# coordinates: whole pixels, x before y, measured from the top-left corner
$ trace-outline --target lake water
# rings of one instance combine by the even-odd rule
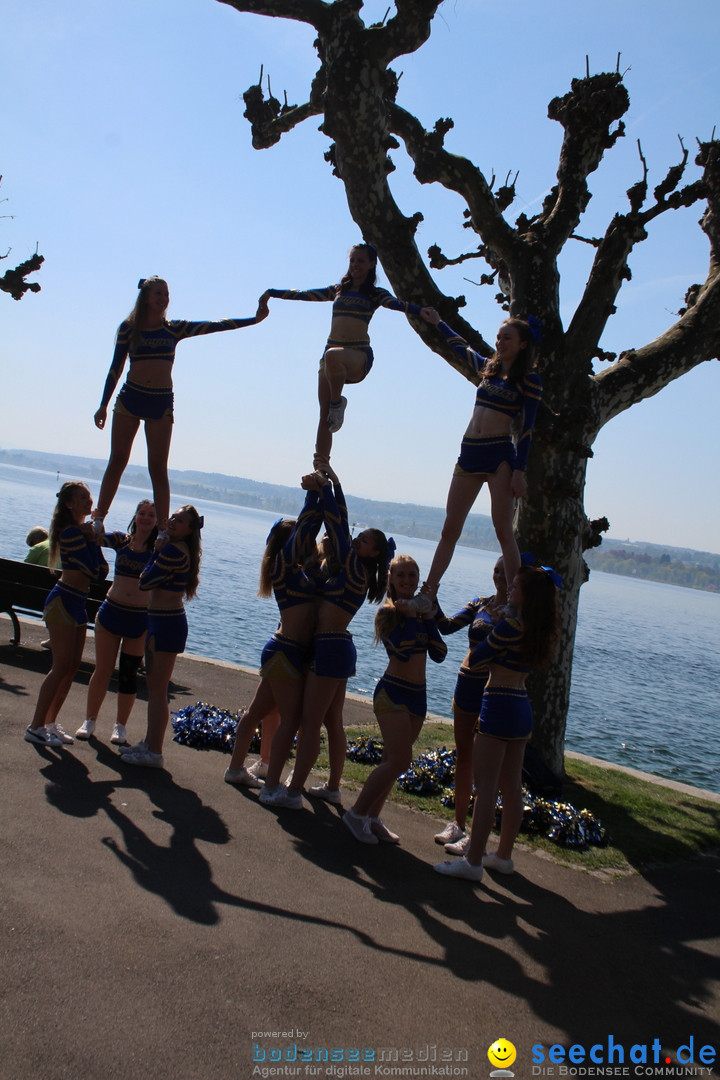
[[[720,793],[720,599],[718,595],[594,572],[581,592],[571,698],[566,737],[566,748]],[[277,514],[212,502],[194,501],[205,517],[199,596],[188,605],[189,653],[257,668],[261,648],[277,626],[276,603],[256,597],[259,566],[267,532]],[[0,464],[1,557],[23,559],[27,551],[25,536],[32,525],[49,525],[58,485],[68,479],[83,479]],[[451,614],[474,595],[492,592],[491,572],[496,556],[491,552],[459,547],[443,582],[443,609]],[[352,622],[352,630],[358,650],[357,676],[348,684],[350,690],[371,700],[374,687],[385,666],[385,651],[371,642],[375,606],[365,605]],[[430,712],[448,717],[457,670],[467,648],[466,633],[448,636],[448,657],[441,666],[428,662],[428,705]],[[124,529],[144,491],[121,486],[107,520],[108,529]],[[426,573],[436,544],[431,541],[395,536],[399,551],[411,554]],[[248,703],[215,701],[222,708],[235,709]],[[298,489],[297,506],[287,512],[299,512],[305,495]],[[89,481],[90,491],[97,496],[97,482]]]

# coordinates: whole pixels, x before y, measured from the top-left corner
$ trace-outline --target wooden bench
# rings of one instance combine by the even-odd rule
[[[59,572],[42,566],[4,558],[0,558],[0,611],[8,614],[12,622],[13,630],[12,645],[17,646],[21,642],[21,629],[17,614],[27,614],[41,617],[47,595],[59,579]],[[98,610],[110,586],[110,580],[91,584],[87,605],[89,626],[94,624]]]

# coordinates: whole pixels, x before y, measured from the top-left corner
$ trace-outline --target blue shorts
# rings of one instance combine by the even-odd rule
[[[277,633],[267,643],[262,651],[260,675],[268,680],[289,681],[294,681],[304,678],[305,670],[308,654],[308,646]]]
[[[470,713],[476,716],[480,714],[484,690],[488,675],[487,668],[479,669],[477,674],[471,673],[466,667],[461,667],[458,673],[453,698],[453,706],[464,712]]]
[[[364,353],[366,358],[365,367],[362,378],[366,377],[373,365],[374,361],[374,355],[371,346],[365,341],[354,341],[338,340],[329,338],[326,343],[325,350],[329,348],[345,348]],[[323,352],[320,362],[319,371],[324,373],[325,369],[325,355]],[[348,384],[363,380],[353,380],[347,379]]]
[[[152,640],[155,652],[159,652],[179,654],[184,651],[188,633],[188,627],[186,614],[183,608],[165,609],[158,609],[148,608],[148,629],[147,646]]]
[[[43,618],[47,626],[68,626],[81,628],[87,626],[87,593],[72,587],[63,582],[58,582],[47,596],[43,611]]]
[[[406,712],[412,717],[424,720],[427,710],[426,683],[418,684],[385,674],[379,681],[374,691],[373,704],[375,714],[379,716],[389,713]]]
[[[167,416],[173,418],[174,395],[171,387],[149,387],[134,383],[128,378],[117,397],[114,411],[124,415],[129,415],[142,420],[159,420]]]
[[[141,637],[147,631],[148,621],[147,608],[122,604],[106,596],[99,609],[96,618],[96,624],[108,633],[121,638],[134,639]]]
[[[453,475],[491,475],[497,472],[503,463],[507,462],[513,471],[516,466],[516,450],[512,439],[509,435],[496,437],[463,437],[460,454]]]
[[[354,676],[357,654],[351,634],[346,631],[337,633],[325,633],[317,634],[314,639],[314,657],[310,668],[318,676],[342,680]]]
[[[485,690],[483,697],[480,717],[475,729],[477,733],[505,740],[527,740],[532,732],[533,720],[531,705],[525,690],[506,687],[492,687]]]

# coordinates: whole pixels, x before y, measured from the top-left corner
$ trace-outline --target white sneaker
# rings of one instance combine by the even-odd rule
[[[396,844],[400,842],[400,836],[391,831],[379,817],[374,818],[369,818],[371,831],[381,842]]]
[[[90,717],[89,716],[75,733],[75,738],[84,741],[90,739],[95,730],[96,722],[94,718]]]
[[[337,406],[330,405],[328,412],[327,426],[330,433],[334,434],[340,430],[344,422],[344,413],[347,406],[347,399],[342,395]]]
[[[128,744],[122,745],[119,746],[118,751],[120,755],[124,756],[128,753],[133,753],[138,751],[147,749],[147,744],[143,739],[137,743],[132,745]]]
[[[326,784],[309,787],[308,794],[314,797],[335,805],[342,805],[342,798],[340,790],[331,788]]]
[[[266,778],[268,770],[268,763],[263,762],[260,757],[256,762],[247,768],[247,772],[256,778],[264,780]]]
[[[127,745],[126,729],[125,725],[115,723],[110,740],[111,743],[119,745]]]
[[[378,844],[378,837],[373,833],[371,825],[371,819],[367,816],[357,814],[352,808],[348,808],[342,817],[342,821],[358,841],[365,844]]]
[[[458,860],[450,862],[435,863],[434,870],[439,873],[448,876],[462,878],[475,881],[482,881],[483,869],[482,865],[478,866],[470,864],[465,857]]]
[[[286,808],[296,810],[303,810],[303,802],[301,793],[293,794],[283,785],[279,785],[275,788],[270,790],[264,785],[258,799],[262,804],[278,808]]]
[[[224,775],[224,781],[229,784],[254,788],[263,788],[263,782],[248,769],[242,767],[238,769],[226,768]]]
[[[29,725],[24,732],[24,740],[35,744],[56,747],[62,745],[61,740],[45,727],[33,728]]]
[[[466,856],[469,850],[470,844],[470,837],[466,835],[454,843],[445,844],[444,847],[445,851],[452,855],[461,856]]]
[[[158,753],[152,752],[146,748],[144,749],[135,749],[122,755],[122,760],[124,764],[128,763],[133,765],[147,767],[162,768],[164,763],[163,755]]]
[[[449,823],[438,833],[434,837],[435,842],[439,844],[455,843],[461,839],[466,835],[465,830],[460,827],[455,820]]]
[[[46,726],[46,730],[60,740],[61,743],[70,745],[74,743],[74,738],[68,734],[60,724],[56,721]]]
[[[498,856],[496,852],[483,855],[482,862],[483,867],[497,872],[502,874],[509,875],[513,873],[514,869],[514,864],[512,859],[503,859]]]

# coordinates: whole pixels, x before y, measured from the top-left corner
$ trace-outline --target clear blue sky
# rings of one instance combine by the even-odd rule
[[[302,103],[317,65],[311,29],[297,23],[238,13],[215,0],[6,0],[3,17],[2,208],[0,248],[12,266],[39,248],[47,261],[37,277],[43,291],[17,302],[0,295],[2,386],[0,445],[107,457],[110,435],[93,426],[118,324],[134,304],[137,278],[158,272],[171,284],[170,316],[198,319],[250,314],[265,287],[310,287],[338,281],[359,231],[349,216],[342,187],[322,158],[327,142],[310,120],[268,151],[253,151],[241,96],[264,64],[276,96]],[[579,232],[599,236],[639,175],[638,138],[650,168],[650,189],[679,158],[678,133],[694,155],[696,136],[707,140],[720,117],[719,5],[716,0],[575,1],[445,0],[427,46],[394,65],[403,75],[399,100],[429,128],[440,115],[455,118],[447,148],[471,157],[487,176],[521,170],[509,219],[536,206],[554,180],[562,129],[547,119],[547,103],[586,71],[614,70],[619,51],[631,102],[626,135],[590,180],[594,195]],[[176,420],[169,465],[181,469],[202,468],[292,485],[310,465],[316,421],[316,369],[329,326],[330,306],[275,302],[262,326],[180,344],[175,366]],[[720,368],[713,361],[607,425],[597,442],[586,489],[587,513],[610,518],[612,536],[720,551],[716,471]],[[402,315],[381,310],[371,324],[376,366],[363,385],[351,388],[345,427],[335,440],[333,462],[348,491],[360,496],[442,505],[473,400],[473,388],[418,340]],[[613,350],[642,345],[671,324],[689,283],[705,279],[709,251],[694,208],[665,216],[631,258],[632,275],[602,344]],[[420,248],[438,242],[448,254],[467,250],[475,238],[462,228],[462,203],[444,190],[416,185],[401,150],[391,182],[404,213],[424,212]],[[437,274],[441,289],[468,296],[467,317],[490,339],[502,317],[489,289],[476,289],[462,278],[482,271],[476,263]],[[592,252],[575,243],[562,261],[563,317],[568,323],[584,282]],[[382,18],[390,0],[365,4],[366,22]],[[141,435],[132,460],[145,460]],[[482,495],[475,508],[487,513],[489,502]]]

